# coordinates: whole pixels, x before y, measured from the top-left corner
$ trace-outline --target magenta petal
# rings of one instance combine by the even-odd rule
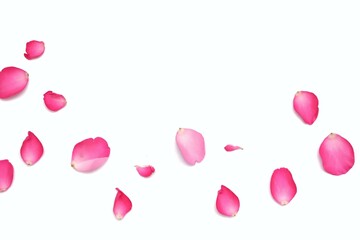
[[[31,166],[38,162],[42,156],[44,151],[43,146],[39,139],[30,131],[29,131],[27,136],[23,142],[21,147],[20,152],[22,159],[27,165]]]
[[[117,188],[116,187],[117,193],[114,202],[113,208],[113,212],[116,218],[116,219],[120,220],[124,218],[127,213],[132,209],[132,203],[130,199],[120,190]]]
[[[293,106],[295,111],[306,124],[312,125],[315,121],[317,118],[319,111],[318,105],[319,103],[317,96],[314,93],[306,91],[298,91],[295,95],[294,99],[293,100]]]
[[[25,58],[29,60],[35,59],[38,58],[43,55],[43,54],[45,50],[45,45],[43,41],[39,41],[33,40],[26,43],[26,53],[24,53]]]
[[[12,164],[6,159],[4,160],[0,160],[0,192],[3,192],[7,190],[11,187],[13,181],[14,175],[14,169]]]
[[[228,152],[238,150],[243,150],[243,148],[239,146],[235,146],[230,144],[228,145],[227,145],[223,148]]]
[[[141,166],[135,165],[136,169],[140,176],[145,177],[149,177],[155,172],[155,168],[154,167],[150,165],[145,166]]]
[[[221,184],[221,188],[218,192],[216,202],[216,207],[219,213],[225,216],[231,217],[236,216],[239,210],[240,206],[240,201],[238,197],[228,188],[222,185]]]
[[[80,172],[92,172],[98,169],[105,164],[109,157],[110,153],[110,149],[106,140],[100,137],[96,137],[95,139],[91,138],[86,139],[76,144],[74,147],[72,154],[71,166],[76,170]]]
[[[276,202],[283,206],[286,205],[293,199],[297,192],[297,187],[293,179],[291,172],[286,168],[281,168],[274,170],[273,175],[272,173],[270,184],[270,188],[272,196]]]
[[[179,149],[183,158],[187,163],[191,165],[195,165],[195,163],[199,163],[204,159],[205,155],[205,143],[202,134],[192,129],[185,128],[181,128],[177,131],[176,138],[176,142]]]
[[[43,99],[46,106],[49,110],[53,111],[57,111],[63,108],[67,103],[67,102],[64,96],[53,92],[51,91],[47,91],[44,95]]]
[[[344,138],[338,134],[331,133],[324,139],[320,146],[319,151],[320,156],[323,167],[326,172],[330,174],[338,176],[347,173],[353,166],[355,162],[354,150],[351,144]]]
[[[24,90],[28,83],[29,79],[29,74],[25,71],[19,68],[13,67],[5,67],[0,73],[0,99],[5,99],[10,98],[18,94]]]

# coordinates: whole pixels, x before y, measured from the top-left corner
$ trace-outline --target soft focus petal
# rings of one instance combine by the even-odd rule
[[[293,100],[293,106],[295,111],[302,120],[307,124],[311,125],[314,123],[318,116],[319,110],[318,106],[319,102],[317,97],[314,93],[306,91],[298,91],[295,95],[295,96]]]
[[[320,146],[319,151],[320,156],[323,167],[326,172],[333,175],[339,175],[346,174],[353,166],[355,162],[354,150],[351,144],[344,138],[338,134],[334,133],[331,133],[324,139]]]
[[[5,67],[0,73],[0,99],[5,99],[10,98],[18,94],[24,90],[28,83],[29,79],[29,74],[25,71],[19,68],[13,67]]]
[[[47,91],[44,95],[43,99],[46,106],[49,110],[53,111],[57,111],[63,108],[67,103],[67,102],[64,96],[60,94],[55,93],[51,91]]]
[[[120,220],[124,218],[127,213],[132,209],[132,203],[131,201],[120,189],[116,188],[117,192],[114,202],[113,208],[113,212],[116,218],[116,219]]]
[[[293,199],[297,192],[297,187],[293,179],[291,172],[286,168],[281,168],[274,170],[273,175],[272,173],[270,184],[270,188],[272,196],[276,202],[283,206],[286,205]]]
[[[0,192],[3,192],[7,190],[11,187],[13,181],[14,173],[14,169],[12,164],[6,159],[4,160],[0,160]]]
[[[205,155],[205,143],[202,134],[192,129],[185,128],[181,128],[177,131],[176,138],[176,142],[179,149],[183,158],[187,163],[191,165],[195,165],[195,163],[199,163],[204,159]]]
[[[110,153],[110,149],[106,140],[100,137],[96,137],[95,139],[91,138],[86,139],[76,144],[74,147],[72,154],[71,166],[76,170],[80,172],[92,172],[98,169],[105,164],[109,157]]]
[[[145,177],[149,177],[155,172],[155,168],[154,167],[150,165],[145,166],[141,166],[135,165],[136,169],[140,176]]]
[[[221,189],[218,192],[216,202],[216,207],[219,213],[225,216],[231,217],[235,216],[238,212],[240,207],[240,203],[239,199],[230,189],[223,185],[221,185]]]
[[[230,144],[227,145],[223,148],[228,152],[238,150],[243,150],[243,148],[239,146],[235,146]]]
[[[45,45],[43,41],[42,41],[33,40],[26,43],[26,53],[24,53],[25,58],[29,60],[35,59],[38,58],[43,55],[43,54],[45,50]]]
[[[44,151],[43,146],[39,139],[30,131],[29,131],[27,136],[23,142],[21,147],[20,152],[22,159],[27,165],[31,166],[38,162],[42,156]]]

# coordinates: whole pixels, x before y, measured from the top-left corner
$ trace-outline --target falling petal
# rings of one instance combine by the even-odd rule
[[[243,150],[243,148],[239,146],[235,146],[230,144],[228,145],[227,145],[223,148],[228,152],[238,150]]]
[[[0,192],[3,192],[7,190],[11,187],[13,180],[14,174],[14,170],[13,166],[10,161],[6,159],[4,160],[0,160]]]
[[[238,197],[228,188],[221,184],[221,188],[218,192],[216,202],[216,207],[219,213],[225,216],[231,217],[236,216],[239,210],[240,206],[240,202]]]
[[[314,123],[318,116],[319,110],[318,106],[319,102],[317,97],[314,93],[306,91],[298,91],[295,95],[294,99],[293,100],[293,106],[295,111],[305,123],[311,125]]]
[[[338,134],[334,133],[331,133],[324,139],[320,146],[319,151],[320,156],[323,167],[326,172],[330,174],[338,176],[339,175],[346,174],[353,166],[355,162],[354,150],[351,144],[344,138]]]
[[[124,218],[127,213],[132,209],[132,203],[130,199],[120,190],[117,188],[116,187],[117,193],[115,199],[113,208],[113,212],[116,218],[116,219],[120,220]]]
[[[38,162],[42,156],[44,151],[43,146],[39,139],[30,131],[29,131],[27,136],[23,142],[21,147],[20,152],[22,159],[27,165],[31,166]]]
[[[43,99],[46,106],[49,110],[53,111],[57,111],[63,108],[67,103],[67,102],[64,96],[53,92],[51,91],[47,91],[44,95]]]
[[[106,140],[100,137],[96,137],[95,139],[91,138],[86,139],[76,144],[74,147],[72,154],[71,166],[76,170],[80,172],[92,172],[98,169],[105,164],[109,157],[110,153],[110,149]]]
[[[29,74],[25,71],[19,68],[15,67],[5,67],[0,73],[0,99],[7,99],[12,97],[18,94],[24,90],[28,83],[29,79]]]
[[[149,177],[155,172],[155,168],[154,167],[150,165],[145,166],[141,166],[135,165],[136,169],[140,176],[145,177]]]
[[[35,59],[38,58],[43,55],[43,54],[45,50],[45,45],[43,41],[39,41],[33,40],[26,43],[26,53],[24,53],[25,58],[29,60]]]
[[[205,155],[205,143],[202,134],[192,129],[185,128],[181,128],[177,131],[176,138],[176,142],[179,149],[183,158],[187,163],[191,165],[195,165],[195,163],[199,163],[204,159]]]
[[[270,184],[270,188],[272,196],[276,202],[283,206],[286,205],[293,199],[297,192],[297,187],[293,179],[291,172],[286,168],[281,168],[274,170],[273,175],[272,173]]]

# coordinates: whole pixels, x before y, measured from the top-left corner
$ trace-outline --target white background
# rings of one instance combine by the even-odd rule
[[[0,68],[14,65],[29,72],[30,80],[25,92],[16,98],[0,102],[0,159],[9,159],[16,169],[12,188],[0,195],[0,238],[5,240],[20,239],[196,239],[225,239],[327,239],[359,239],[360,189],[360,170],[357,159],[360,144],[359,125],[360,32],[360,4],[356,1],[198,1],[58,1],[5,1],[0,2]],[[323,171],[318,158],[318,149],[323,139],[333,131],[351,141],[355,151],[355,165],[346,175],[332,176]],[[76,143],[86,138],[99,136],[107,140],[111,149],[110,158],[104,167],[91,174],[77,173],[70,165],[72,149]],[[204,135],[207,153],[203,162],[194,166],[187,166],[179,155],[175,143],[175,134],[179,127],[194,128]],[[271,198],[269,187],[271,174],[277,167],[288,167],[298,187],[298,193],[289,205],[281,207]],[[292,110],[292,100],[297,90],[313,91],[318,97],[320,112],[313,126],[305,125]],[[233,218],[222,217],[216,212],[215,203],[217,192],[222,184],[234,191],[240,199],[241,205],[238,215]],[[42,141],[45,151],[41,160],[32,167],[25,166],[20,157],[20,147],[28,132],[32,131]],[[122,221],[116,221],[112,211],[117,186],[133,201],[133,208]],[[49,90],[63,94],[69,102],[65,108],[55,113],[48,111],[43,102],[43,94]],[[45,41],[46,51],[40,59],[29,61],[23,57],[26,42],[32,40]],[[137,164],[152,164],[157,171],[150,179],[141,178],[133,167]],[[227,144],[241,145],[244,151],[225,152],[223,148]]]

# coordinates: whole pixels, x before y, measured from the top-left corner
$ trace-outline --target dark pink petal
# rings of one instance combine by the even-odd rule
[[[26,53],[24,53],[25,58],[29,60],[35,59],[38,58],[43,55],[43,54],[45,50],[45,45],[43,41],[39,41],[33,40],[26,43]]]
[[[100,137],[96,137],[95,139],[91,138],[86,139],[76,144],[74,147],[72,154],[71,166],[76,170],[80,172],[92,172],[98,169],[105,164],[109,157],[110,153],[110,149],[106,140]]]
[[[227,145],[223,148],[228,152],[238,150],[243,150],[243,148],[239,146],[235,146],[230,144],[228,145]]]
[[[7,190],[11,187],[13,181],[14,173],[14,169],[12,164],[6,159],[4,160],[0,160],[0,192],[3,192]]]
[[[286,168],[281,168],[274,170],[273,175],[272,173],[270,184],[270,188],[272,196],[276,202],[283,206],[286,205],[293,199],[297,192],[297,187],[293,179],[291,172]]]
[[[221,184],[221,188],[218,192],[216,202],[216,207],[219,213],[225,216],[231,217],[236,216],[239,210],[240,206],[240,202],[238,197],[228,188]]]
[[[319,102],[317,97],[314,93],[306,91],[298,91],[295,95],[294,99],[293,100],[293,106],[295,111],[303,121],[307,124],[311,125],[314,123],[318,116],[319,110],[318,106]]]
[[[176,135],[176,142],[179,149],[183,158],[187,163],[191,165],[195,165],[195,163],[199,163],[204,159],[205,155],[205,143],[202,134],[192,129],[184,128],[179,128]]]
[[[57,111],[63,108],[67,103],[67,102],[64,96],[53,92],[51,91],[47,91],[44,95],[43,99],[46,106],[49,110],[53,111]]]
[[[27,136],[23,142],[21,147],[20,152],[22,159],[27,165],[31,166],[38,162],[42,156],[44,151],[43,146],[39,139],[30,131],[29,131]]]
[[[135,165],[136,169],[140,176],[145,177],[149,177],[155,172],[155,168],[154,167],[150,165],[145,166],[141,166]]]
[[[347,173],[353,166],[355,162],[354,150],[351,144],[344,138],[338,134],[331,133],[324,139],[320,146],[319,151],[320,156],[323,167],[326,172],[333,175],[341,175]]]
[[[132,203],[130,199],[120,190],[117,188],[116,187],[117,192],[114,203],[113,208],[113,212],[116,218],[116,219],[120,220],[124,218],[127,213],[132,209]]]
[[[19,68],[13,67],[5,67],[0,73],[0,99],[5,99],[10,98],[18,94],[24,90],[28,83],[29,79],[29,74],[25,71]]]

